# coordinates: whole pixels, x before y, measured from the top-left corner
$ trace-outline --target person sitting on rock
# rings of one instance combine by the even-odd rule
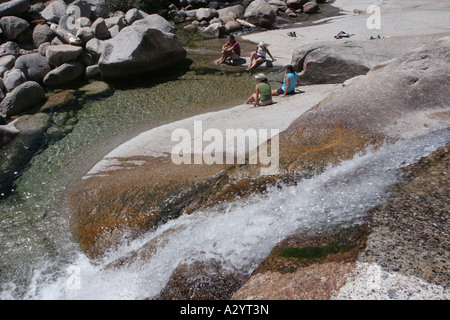
[[[255,93],[254,93],[247,99],[246,104],[248,104],[253,103],[253,107],[260,106],[264,106],[273,103],[272,99],[271,88],[267,78],[263,73],[261,73],[255,76],[255,77],[258,83],[255,88]]]
[[[291,65],[286,65],[284,71],[285,69],[285,75],[283,85],[279,88],[272,91],[272,95],[275,96],[284,96],[288,94],[293,94],[295,91],[296,85],[297,87],[300,83],[300,78],[297,72],[295,72],[294,67]]]
[[[228,42],[223,45],[222,49],[221,58],[218,62],[218,64],[223,64],[228,59],[234,60],[238,60],[240,58],[241,52],[240,45],[233,35],[229,35]]]
[[[249,66],[248,66],[247,70],[252,71],[261,64],[267,61],[266,54],[267,54],[271,57],[272,61],[276,61],[276,60],[271,54],[264,42],[260,42],[256,47],[256,50],[251,54]]]

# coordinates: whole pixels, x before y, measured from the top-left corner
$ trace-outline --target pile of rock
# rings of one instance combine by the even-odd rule
[[[186,53],[168,21],[156,14],[150,15],[138,9],[132,9],[127,12],[111,12],[104,0],[54,0],[46,2],[31,0],[11,0],[0,5],[0,27],[1,31],[0,62],[0,117],[10,117],[21,113],[44,100],[45,87],[57,88],[83,77],[92,78],[101,77],[121,77],[156,70],[186,59]]]
[[[316,13],[320,10],[318,3],[323,3],[327,0],[255,0],[251,1],[247,0],[239,1],[240,4],[230,5],[229,1],[185,0],[181,0],[180,3],[183,7],[179,9],[173,4],[170,6],[168,15],[170,20],[176,23],[181,23],[192,22],[184,27],[187,30],[199,30],[205,34],[218,37],[225,33],[230,33],[242,30],[244,28],[248,27],[269,28],[276,23],[277,17],[295,17],[300,13]]]
[[[60,105],[73,105],[78,98],[73,90],[58,90],[78,79],[117,78],[157,70],[186,59],[186,51],[173,31],[172,24],[157,14],[150,15],[138,9],[132,9],[127,12],[111,12],[104,0],[12,0],[8,1],[0,0],[0,159],[0,198],[9,193],[13,182],[36,152],[47,146],[49,142],[58,140],[71,131],[77,120],[76,113],[72,110],[68,112],[60,110]],[[94,90],[86,86],[78,90],[87,98],[91,92],[98,97],[98,91],[104,92],[110,90],[105,82],[93,81]]]

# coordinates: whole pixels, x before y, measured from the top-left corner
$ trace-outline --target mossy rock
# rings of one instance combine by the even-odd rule
[[[273,271],[281,273],[291,273],[295,272],[299,269],[315,264],[320,264],[332,262],[353,262],[365,247],[370,228],[366,224],[335,230],[330,230],[322,233],[304,232],[291,236],[277,244],[268,257],[263,260],[254,273],[262,273],[268,271]]]
[[[73,103],[77,100],[77,98],[72,90],[67,90],[55,94],[50,96],[45,104],[41,107],[40,111],[43,112],[47,112],[57,108],[60,108],[69,105]]]
[[[85,96],[91,98],[98,97],[102,97],[110,95],[113,91],[111,87],[108,83],[101,81],[94,81],[84,86],[79,89]]]

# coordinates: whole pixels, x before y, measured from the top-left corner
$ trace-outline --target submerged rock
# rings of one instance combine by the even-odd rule
[[[108,83],[101,81],[93,81],[93,82],[80,88],[79,91],[83,92],[85,96],[90,97],[99,97],[106,96],[112,93],[112,89],[110,85]]]
[[[70,104],[76,101],[77,97],[71,91],[67,90],[66,91],[60,92],[53,95],[49,97],[46,103],[41,107],[40,112],[44,112]]]
[[[15,127],[13,122],[6,125],[0,125],[0,148],[9,143],[14,137],[18,135],[20,131]]]
[[[34,154],[46,145],[47,141],[45,133],[50,120],[50,115],[39,113],[34,115],[26,115],[18,118],[14,125],[21,132],[10,143],[0,149],[0,156],[2,160],[0,163],[0,193],[8,194],[15,178],[26,166]]]

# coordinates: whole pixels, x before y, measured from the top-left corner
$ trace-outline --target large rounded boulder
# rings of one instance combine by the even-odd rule
[[[180,41],[176,35],[170,32],[171,26],[162,18],[156,15],[152,15],[130,26],[125,28],[112,39],[105,42],[101,56],[99,61],[99,65],[102,76],[107,78],[129,76],[155,71],[165,68],[185,60],[186,56],[186,51],[182,46]]]
[[[4,99],[0,104],[0,115],[4,117],[8,117],[20,114],[26,111],[32,107],[42,102],[45,97],[45,91],[37,82],[31,81],[27,81],[17,87],[9,93],[8,93]]]
[[[251,2],[247,8],[244,15],[245,20],[250,23],[263,28],[268,28],[274,24],[276,17],[276,12],[271,5],[270,5],[264,0],[256,0]]]

